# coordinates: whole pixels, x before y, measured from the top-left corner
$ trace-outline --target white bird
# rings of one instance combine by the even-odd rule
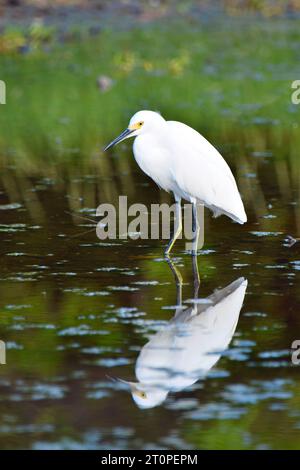
[[[246,222],[247,218],[241,197],[239,193],[235,179],[228,165],[218,151],[198,132],[184,123],[173,121],[167,121],[158,113],[151,111],[144,110],[138,112],[132,117],[126,130],[106,146],[105,150],[130,137],[136,137],[133,146],[133,151],[136,162],[145,173],[156,182],[159,187],[169,192],[173,192],[176,203],[176,217],[174,234],[167,247],[165,253],[168,254],[182,230],[181,198],[193,203],[193,230],[195,239],[198,239],[199,229],[197,218],[196,204],[200,203],[209,208],[213,213],[215,218],[223,213],[236,222],[242,224]]]
[[[202,299],[202,303],[198,303],[198,299],[194,299],[194,304],[188,308],[178,307],[174,316],[167,325],[151,337],[150,341],[143,347],[136,362],[135,371],[138,382],[121,381],[129,387],[135,402],[140,408],[150,408],[161,404],[166,398],[169,392],[179,392],[205,377],[211,368],[215,365],[230,342],[235,331],[243,303],[248,281],[242,277],[233,282],[222,290],[217,291],[206,299]]]

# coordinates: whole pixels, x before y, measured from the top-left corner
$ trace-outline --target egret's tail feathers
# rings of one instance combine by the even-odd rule
[[[212,207],[208,207],[213,211],[213,217],[216,218],[220,216],[221,215],[225,215],[227,216],[236,222],[240,224],[243,224],[247,222],[247,216],[244,210],[238,215],[232,213],[214,206],[210,206]]]
[[[246,212],[243,217],[244,218],[239,219],[238,217],[236,220],[236,222],[240,223],[238,224],[243,224],[247,222],[247,217]]]

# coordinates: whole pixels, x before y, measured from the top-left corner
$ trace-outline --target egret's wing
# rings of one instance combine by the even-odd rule
[[[200,328],[205,330],[206,335],[203,335],[203,349],[206,346],[211,353],[220,352],[227,348],[235,331],[239,317],[240,311],[243,304],[248,282],[245,278],[240,278],[223,289],[217,292],[210,297],[213,303],[212,307],[209,307],[194,319],[190,320],[194,328]]]
[[[222,353],[228,346],[236,329],[247,286],[247,280],[241,278],[209,298],[213,304],[209,306],[198,315],[193,316],[188,323],[184,323],[184,330],[186,334],[183,338],[181,355],[177,358],[176,367],[183,372],[185,371],[191,377],[200,377],[205,375],[216,363],[219,359]]]
[[[229,166],[217,150],[202,136],[196,131],[190,127],[182,123],[174,121],[167,121],[168,125],[173,134],[170,140],[172,146],[173,176],[175,182],[182,193],[196,198],[212,210],[217,215],[224,213],[240,223],[244,223],[247,219],[244,208],[236,183]]]
[[[193,342],[191,349],[191,353],[197,351],[201,366],[199,369],[208,370],[214,365],[219,358],[222,351],[226,349],[235,331],[239,316],[240,311],[242,307],[248,283],[246,279],[241,277],[229,285],[206,298],[208,302],[205,307],[203,304],[196,304],[196,309],[197,313],[185,319],[183,324],[186,325],[186,330],[191,332],[189,340]],[[192,363],[194,359],[192,353],[188,362]],[[176,323],[178,322],[178,318],[176,318]],[[188,335],[186,341],[189,341]]]

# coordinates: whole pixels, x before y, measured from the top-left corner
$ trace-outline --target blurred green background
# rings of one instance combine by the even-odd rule
[[[291,103],[291,83],[299,77],[299,21],[300,1],[244,1],[228,0],[219,2],[193,1],[114,2],[96,1],[18,2],[19,6],[9,8],[10,16],[4,10],[0,39],[0,73],[7,86],[7,106],[1,107],[0,124],[2,131],[0,137],[1,159],[31,171],[53,171],[53,164],[70,163],[81,166],[86,163],[101,165],[103,158],[101,147],[112,137],[125,127],[130,116],[138,109],[148,108],[160,111],[166,118],[182,120],[202,131],[207,137],[214,136],[217,145],[229,139],[251,146],[254,138],[258,145],[257,151],[265,151],[270,145],[283,151],[285,155],[299,155],[299,108]]]

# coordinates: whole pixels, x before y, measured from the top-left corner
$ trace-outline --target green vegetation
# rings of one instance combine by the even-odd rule
[[[167,118],[185,120],[209,137],[213,135],[216,143],[224,141],[238,142],[251,147],[255,141],[255,151],[267,151],[272,143],[272,149],[298,155],[300,148],[298,126],[299,108],[291,103],[291,83],[299,77],[298,47],[300,38],[299,21],[280,20],[252,22],[229,19],[221,24],[210,24],[209,28],[195,21],[188,24],[179,20],[171,25],[164,21],[120,32],[108,29],[92,37],[80,29],[63,42],[59,41],[54,30],[39,23],[33,24],[27,31],[7,31],[0,39],[0,62],[1,78],[7,83],[7,105],[1,107],[0,124],[1,128],[0,143],[2,160],[33,171],[48,171],[52,164],[73,162],[82,164],[97,159],[104,144],[125,126],[131,114],[141,108],[159,109]],[[8,40],[6,35],[17,48],[3,46]]]

